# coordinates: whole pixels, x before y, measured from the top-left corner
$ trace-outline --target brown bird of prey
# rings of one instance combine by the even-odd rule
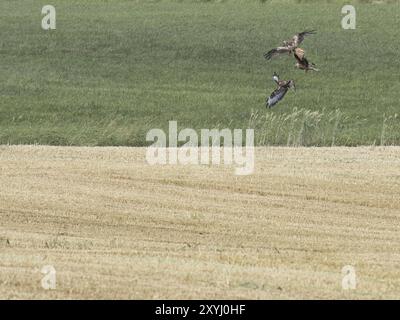
[[[278,75],[275,72],[272,79],[277,83],[278,87],[277,89],[273,91],[271,95],[267,98],[266,103],[266,107],[271,108],[281,100],[283,99],[289,89],[292,88],[295,90],[295,84],[293,80],[280,80]]]
[[[306,72],[310,70],[315,71],[319,71],[314,63],[310,63],[305,57],[305,53],[303,49],[299,48],[296,48],[294,51],[294,56],[297,62],[296,61],[295,67],[302,70],[306,70],[304,71]]]
[[[283,46],[280,46],[276,48],[272,49],[264,54],[265,59],[270,60],[271,58],[280,54],[288,53],[290,55],[302,42],[306,36],[311,35],[316,33],[316,31],[314,30],[308,30],[310,31],[305,31],[297,34],[293,36],[293,38],[287,41],[283,41]]]

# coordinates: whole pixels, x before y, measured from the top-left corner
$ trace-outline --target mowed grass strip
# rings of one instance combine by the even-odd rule
[[[177,120],[180,128],[247,128],[254,113],[258,114],[259,123],[255,123],[257,145],[398,145],[400,140],[398,72],[400,68],[398,35],[400,6],[398,1],[369,4],[355,3],[357,18],[357,30],[343,30],[340,23],[342,2],[324,3],[287,1],[283,2],[233,1],[214,2],[189,1],[80,1],[52,0],[57,12],[57,29],[48,32],[41,29],[41,1],[0,1],[0,144],[21,144],[82,145],[92,146],[117,145],[144,146],[147,131],[152,128],[167,129],[169,120]],[[317,29],[319,33],[306,39],[302,45],[311,61],[316,63],[322,72],[308,74],[294,69],[294,58],[282,57],[269,62],[264,60],[263,53],[294,34],[306,29]],[[297,93],[290,92],[274,110],[265,110],[265,99],[275,88],[270,76],[275,70],[285,79],[295,79],[298,89]]]
[[[1,169],[0,210],[0,298],[69,298],[134,298],[138,299],[237,298],[261,299],[302,298],[400,298],[400,292],[400,220],[400,151],[399,147],[367,148],[276,148],[256,149],[256,172],[249,176],[235,176],[233,167],[217,166],[149,166],[145,161],[145,148],[81,148],[77,147],[3,146],[0,150]],[[42,290],[40,269],[45,265],[53,265],[57,272],[57,289],[53,291]],[[355,266],[357,280],[357,290],[342,291],[342,268],[347,265]]]

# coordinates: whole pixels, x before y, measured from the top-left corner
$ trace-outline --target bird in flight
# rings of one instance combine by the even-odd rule
[[[278,75],[275,72],[273,76],[273,81],[275,81],[278,86],[278,88],[274,90],[270,96],[268,98],[266,102],[266,107],[271,108],[281,100],[283,99],[287,92],[290,88],[293,88],[294,92],[296,90],[294,81],[292,80],[280,80]]]
[[[296,48],[294,51],[294,56],[297,62],[295,63],[296,68],[303,70],[306,72],[310,70],[315,71],[319,71],[319,69],[317,69],[314,63],[310,63],[305,57],[305,53],[303,49],[299,48]]]
[[[269,60],[273,57],[277,56],[281,54],[287,53],[290,55],[303,41],[306,36],[311,35],[316,33],[316,30],[311,30],[307,31],[304,31],[293,36],[291,40],[283,41],[283,46],[275,47],[277,48],[272,49],[264,54],[265,59]]]
[[[275,81],[278,87],[278,88],[282,86],[284,86],[288,84],[289,80],[281,80],[280,81],[279,76],[275,71],[272,78],[274,82]]]

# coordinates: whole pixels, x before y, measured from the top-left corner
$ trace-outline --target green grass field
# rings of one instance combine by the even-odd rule
[[[343,2],[327,3],[260,2],[240,1],[201,2],[94,0],[88,1],[52,0],[57,12],[57,31],[41,30],[41,9],[48,1],[21,1],[2,0],[0,4],[0,144],[101,145],[146,146],[145,133],[152,128],[168,128],[168,120],[177,120],[180,128],[255,128],[257,145],[363,145],[400,144],[399,72],[400,68],[399,48],[400,6],[398,1],[385,4],[355,4],[357,12],[357,30],[342,30],[341,25]],[[307,74],[295,69],[293,57],[283,57],[267,62],[262,54],[297,32],[310,28],[318,30],[318,34],[305,40],[302,46],[310,60],[316,63],[322,72]],[[270,76],[275,70],[285,79],[295,79],[298,91],[290,93],[272,110],[265,109],[265,97],[275,88]]]

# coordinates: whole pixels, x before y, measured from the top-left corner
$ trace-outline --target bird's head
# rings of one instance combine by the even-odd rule
[[[275,71],[272,78],[275,82],[278,82],[279,81],[279,77],[277,73]]]

